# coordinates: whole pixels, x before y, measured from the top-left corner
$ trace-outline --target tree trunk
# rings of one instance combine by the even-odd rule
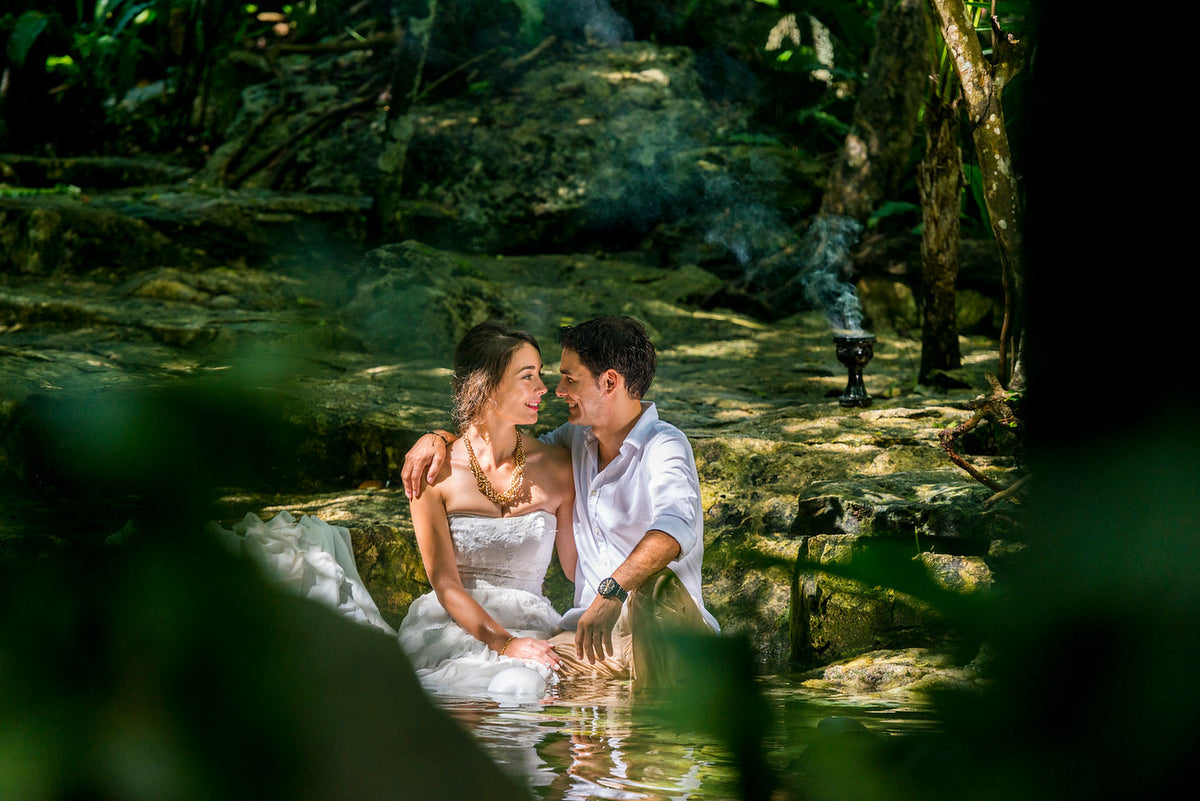
[[[958,147],[957,113],[934,93],[925,107],[926,153],[916,173],[922,208],[923,232],[921,247],[923,270],[924,306],[921,360],[918,381],[928,383],[934,371],[961,367],[961,353],[958,340],[955,285],[959,268],[959,209],[962,180],[961,154]]]
[[[859,94],[848,134],[828,180],[820,211],[822,215],[843,215],[864,223],[878,203],[892,191],[908,166],[928,69],[925,0],[887,0],[878,17],[876,42],[868,66],[868,77]]]
[[[1003,87],[1020,68],[1021,54],[1016,42],[1002,32],[995,17],[991,20],[996,41],[994,63],[988,64],[962,0],[929,0],[936,21],[940,27],[960,82],[975,151],[983,177],[985,203],[1000,256],[1006,299],[1005,319],[1001,335],[999,377],[1002,384],[1007,385],[1010,379],[1009,359],[1017,356],[1023,327],[1023,265],[1018,183],[1012,161],[1001,101]]]

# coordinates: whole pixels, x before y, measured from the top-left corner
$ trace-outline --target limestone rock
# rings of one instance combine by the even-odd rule
[[[894,650],[875,650],[849,659],[841,660],[814,671],[804,685],[814,689],[834,689],[852,696],[872,695],[899,696],[918,695],[932,687],[951,687],[959,689],[978,688],[984,681],[979,672],[978,665],[973,662],[963,664],[944,652],[915,648]]]
[[[984,506],[990,492],[955,470],[943,470],[881,475],[869,485],[859,481],[827,482],[814,486],[801,502],[790,532],[801,540],[792,600],[792,658],[810,664],[848,656],[868,648],[926,645],[950,633],[937,606],[929,601],[935,587],[961,594],[983,592],[994,583],[987,560],[993,541],[1009,535],[1012,520]],[[866,563],[870,569],[853,569]]]

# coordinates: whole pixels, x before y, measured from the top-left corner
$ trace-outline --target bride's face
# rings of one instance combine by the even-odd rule
[[[541,378],[542,362],[536,348],[526,342],[514,353],[509,365],[492,398],[495,403],[494,414],[497,419],[510,421],[517,425],[530,425],[537,422],[541,398],[548,390]]]

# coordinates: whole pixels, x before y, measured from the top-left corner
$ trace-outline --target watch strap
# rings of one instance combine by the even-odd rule
[[[611,598],[616,598],[622,602],[626,600],[628,596],[628,592],[611,576],[602,580],[598,586],[597,591],[602,597]]]

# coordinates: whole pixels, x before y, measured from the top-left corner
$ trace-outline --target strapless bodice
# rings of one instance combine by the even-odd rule
[[[539,596],[553,551],[556,529],[556,518],[551,512],[541,510],[521,515],[501,518],[458,513],[447,516],[460,577],[467,589],[495,587],[522,589]]]

